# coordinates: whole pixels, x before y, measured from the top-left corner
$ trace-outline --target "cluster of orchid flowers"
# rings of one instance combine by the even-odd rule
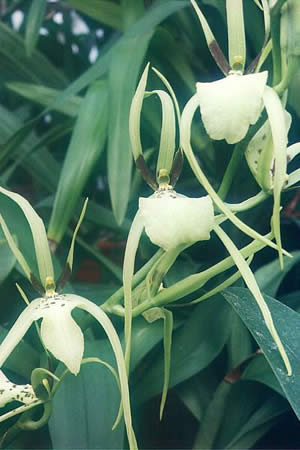
[[[144,178],[154,191],[152,197],[139,199],[139,208],[129,233],[125,254],[121,295],[113,296],[99,307],[89,300],[74,294],[59,294],[72,270],[75,239],[86,208],[86,203],[73,236],[65,270],[56,283],[47,236],[43,222],[27,201],[19,195],[2,188],[0,192],[20,206],[31,228],[39,272],[39,281],[35,276],[14,240],[4,220],[0,215],[0,223],[10,247],[28,279],[43,296],[29,303],[22,289],[18,286],[19,292],[28,304],[0,345],[0,368],[34,322],[45,351],[64,363],[68,371],[77,375],[83,362],[84,340],[82,331],[70,314],[74,308],[83,309],[95,318],[107,334],[116,358],[118,374],[109,366],[118,381],[121,394],[121,406],[116,423],[124,416],[130,449],[137,448],[131,418],[128,379],[130,365],[132,317],[142,313],[148,321],[164,319],[165,378],[160,412],[162,416],[167,393],[170,367],[170,354],[172,330],[172,314],[165,306],[202,287],[209,279],[235,265],[238,270],[224,282],[192,303],[202,301],[231,284],[241,275],[254,297],[280,353],[289,376],[292,372],[289,360],[273,322],[272,317],[249,266],[254,254],[266,245],[278,250],[281,263],[283,254],[288,254],[282,249],[280,234],[280,193],[297,182],[300,177],[299,170],[287,176],[287,162],[300,152],[299,144],[287,147],[287,135],[291,118],[284,108],[284,96],[280,98],[275,89],[267,86],[268,71],[252,73],[262,65],[269,39],[270,8],[267,0],[259,4],[264,12],[266,35],[260,58],[244,73],[246,54],[242,2],[230,0],[226,1],[229,39],[229,64],[225,59],[204,16],[195,1],[191,0],[199,18],[210,50],[226,77],[218,81],[196,84],[197,92],[188,102],[181,113],[173,90],[162,74],[153,69],[167,89],[146,92],[149,64],[144,70],[132,102],[129,127],[134,159]],[[207,179],[194,154],[191,145],[191,127],[194,115],[199,107],[206,133],[214,140],[225,139],[230,145],[244,140],[250,126],[258,122],[264,108],[268,116],[245,146],[245,156],[251,171],[262,191],[254,197],[234,205],[224,202]],[[211,232],[215,232],[225,246],[230,256],[215,266],[165,289],[162,284],[164,276],[182,251],[196,242],[210,239]],[[37,405],[49,405],[63,377],[59,379],[45,368],[34,376],[30,385],[13,385],[0,370],[0,408],[10,401],[20,401],[23,405],[0,416],[0,422],[16,414],[23,413]],[[162,107],[162,122],[160,144],[155,177],[144,160],[140,135],[140,120],[144,98],[154,94],[159,96]],[[257,204],[271,194],[274,198],[271,232],[264,237],[241,221],[236,214]],[[177,193],[174,188],[181,171],[184,154],[207,195],[200,198],[189,198]],[[153,243],[161,248],[143,278],[134,275],[135,256],[143,229]],[[220,226],[227,219],[253,240],[240,251]],[[125,355],[117,333],[106,313],[116,313],[125,317]],[[179,125],[180,143],[176,153],[176,119]],[[118,301],[124,297],[124,307]],[[43,395],[37,387],[43,385]],[[49,384],[49,376],[54,383]]]

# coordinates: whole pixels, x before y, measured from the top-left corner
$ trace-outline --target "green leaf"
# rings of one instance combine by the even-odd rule
[[[0,39],[1,43],[0,52],[2,68],[4,72],[7,64],[14,66],[14,79],[16,80],[28,81],[40,84],[44,84],[52,87],[61,88],[65,86],[67,82],[65,77],[43,54],[36,50],[33,51],[30,59],[26,55],[26,50],[24,41],[19,34],[14,31],[2,22],[0,24]]]
[[[172,387],[191,377],[209,365],[214,358],[219,354],[228,338],[230,332],[231,312],[226,303],[222,301],[221,297],[216,297],[208,302],[203,302],[196,307],[190,317],[178,331],[173,334],[173,339],[171,357],[171,367],[169,387]],[[139,383],[135,386],[134,393],[138,402],[141,403],[160,392],[162,387],[162,382],[164,374],[164,360],[160,357],[151,362],[151,368],[143,376]]]
[[[53,448],[116,449],[123,449],[124,427],[121,423],[116,430],[112,431],[112,427],[118,412],[120,397],[120,393],[116,381],[108,369],[101,364],[88,364],[82,365],[80,373],[76,377],[70,374],[64,379],[53,400],[53,413],[49,422],[49,427]],[[115,363],[112,351],[107,340],[85,342],[85,356],[98,357],[115,367]]]
[[[154,31],[153,30],[140,36],[127,38],[122,40],[115,49],[109,72],[109,95],[110,103],[109,116],[110,114],[108,137],[108,178],[113,212],[119,225],[123,222],[126,213],[130,190],[132,161],[131,150],[129,135],[129,114],[131,101],[134,95],[138,75],[150,40]]]
[[[39,36],[40,28],[42,24],[44,17],[46,9],[47,4],[47,0],[32,0],[28,14],[26,24],[25,39],[26,51],[29,58],[32,55],[33,51],[36,46]]]
[[[128,38],[137,38],[137,44],[139,47],[139,39],[143,39],[144,35],[148,33],[153,33],[155,27],[172,14],[189,5],[189,2],[185,0],[156,0],[156,2],[147,10],[145,14],[130,27],[118,41],[121,46],[125,43],[125,46]],[[96,63],[85,72],[78,78],[66,89],[49,105],[49,109],[52,109],[62,102],[68,97],[76,94],[96,79],[102,76],[109,70],[112,57],[113,57],[116,49],[116,45],[106,51],[103,56],[98,59]],[[139,51],[138,47],[132,50],[135,52]],[[120,69],[118,66],[117,68],[118,72]]]
[[[16,258],[15,257],[11,251],[9,246],[5,238],[4,237],[3,233],[0,233],[0,283],[2,283],[7,277],[10,273],[14,266],[16,262]]]
[[[75,9],[85,14],[93,19],[98,21],[113,28],[121,30],[122,29],[121,10],[119,5],[107,0],[86,0],[83,2],[80,0],[67,0],[67,4],[68,3]]]
[[[278,351],[269,332],[253,297],[247,289],[241,288],[229,288],[223,292],[223,295],[241,317],[244,322],[262,350],[281,386],[287,398],[295,412],[298,418],[300,418],[300,369],[298,360],[300,352],[299,333],[300,335],[300,318],[299,314],[271,297],[265,296],[265,300],[273,317],[274,323],[280,335],[292,367],[292,375],[288,376]]]
[[[275,260],[259,268],[255,273],[255,277],[260,288],[264,293],[269,295],[273,297],[275,296],[282,281],[288,272],[292,269],[294,265],[298,264],[300,260],[300,251],[296,251],[291,253],[293,258],[284,257],[284,267],[282,270],[280,267],[279,261]]]
[[[81,106],[70,144],[68,148],[65,160],[62,168],[51,217],[48,230],[49,239],[59,243],[64,235],[70,220],[73,216],[74,212],[87,180],[93,168],[103,149],[106,137],[107,115],[107,94],[106,85],[102,82],[98,82],[91,85]]]
[[[281,395],[285,397],[285,395],[280,385],[271,368],[266,359],[263,355],[256,355],[251,361],[246,368],[242,375],[242,380],[247,380],[256,381],[264,384],[277,392]]]
[[[7,88],[27,99],[42,105],[47,106],[52,103],[55,98],[60,94],[59,90],[36,84],[29,83],[15,82],[9,82],[5,84]],[[77,116],[80,105],[83,100],[81,97],[73,95],[67,98],[61,103],[52,109],[72,117]]]

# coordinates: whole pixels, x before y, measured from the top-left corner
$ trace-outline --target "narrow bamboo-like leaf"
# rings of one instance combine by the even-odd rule
[[[300,415],[300,397],[299,370],[298,357],[300,350],[298,337],[300,332],[300,321],[299,314],[280,302],[266,295],[265,300],[273,317],[276,327],[279,331],[293,369],[292,375],[288,376],[282,365],[281,358],[274,345],[273,340],[269,334],[265,322],[260,313],[257,305],[248,289],[242,288],[232,287],[221,293],[232,306],[240,316],[255,339],[263,352],[281,386],[287,398],[299,419]]]
[[[46,279],[49,277],[54,279],[54,274],[52,262],[46,233],[44,225],[41,219],[31,206],[27,200],[18,194],[9,191],[1,187],[0,188],[0,192],[10,198],[19,205],[23,212],[30,226],[32,233],[38,266],[40,278],[40,280],[43,286],[46,287]]]
[[[137,45],[133,48],[132,53],[134,54],[139,46],[139,42],[142,37],[144,40],[146,33],[153,33],[155,27],[165,19],[172,14],[189,5],[187,0],[166,0],[162,2],[161,0],[156,0],[152,6],[146,11],[144,15],[125,32],[118,42],[122,46],[124,42],[126,42],[127,38],[136,38]],[[103,56],[98,59],[96,63],[85,72],[78,78],[50,104],[48,110],[50,110],[56,107],[68,97],[74,95],[107,72],[110,67],[111,60],[116,50],[116,45],[110,48]],[[118,72],[121,68],[117,67]],[[133,91],[132,93],[131,99],[133,96]]]
[[[140,120],[145,91],[146,87],[149,68],[149,62],[146,66],[138,84],[137,88],[131,103],[129,118],[129,130],[131,145],[132,152],[135,160],[137,160],[139,156],[143,154],[140,133]]]
[[[166,401],[169,383],[170,374],[171,356],[172,339],[173,325],[173,316],[172,312],[167,310],[164,308],[151,308],[143,314],[147,321],[151,323],[157,320],[162,319],[164,320],[164,329],[163,333],[164,339],[164,381],[161,400],[160,405],[160,420],[162,420],[163,413]]]
[[[133,97],[140,68],[143,62],[146,51],[154,30],[137,37],[131,37],[121,41],[115,48],[109,71],[109,113],[110,117],[108,135],[108,179],[113,212],[118,223],[121,224],[126,213],[130,190],[132,159],[128,126],[130,107],[131,101]]]
[[[134,271],[135,258],[141,234],[144,226],[143,221],[138,211],[134,219],[127,239],[127,243],[125,251],[123,269],[124,304],[125,310],[125,319],[124,323],[125,339],[125,358],[127,373],[129,372],[130,361],[131,343],[132,314],[132,282]]]
[[[230,66],[227,61],[214,36],[211,30],[205,17],[197,4],[195,0],[190,0],[195,10],[198,17],[209,49],[216,63],[224,74],[227,75],[230,70]]]
[[[0,52],[2,64],[4,68],[6,61],[14,66],[15,76],[15,80],[29,81],[39,84],[44,84],[53,87],[60,88],[64,87],[67,83],[65,76],[41,53],[34,49],[30,58],[27,57],[26,52],[25,43],[20,34],[14,31],[2,22],[0,24],[0,39],[1,43]]]
[[[119,5],[106,0],[86,0],[83,2],[80,0],[67,0],[67,4],[68,3],[75,9],[85,14],[93,19],[98,21],[101,23],[117,29],[122,29],[121,10]]]
[[[191,135],[191,124],[198,105],[198,100],[195,94],[186,105],[182,114],[180,129],[181,146],[185,153],[191,167],[196,177],[210,196],[216,205],[225,215],[228,219],[242,231],[254,239],[260,240],[260,241],[274,249],[278,250],[278,246],[255,231],[237,218],[220,198],[209,182],[197,161],[195,157],[190,143]],[[287,252],[283,251],[283,253],[289,255]]]
[[[107,90],[106,85],[101,82],[95,82],[89,89],[84,100],[81,105],[80,110],[61,173],[48,230],[48,234],[49,238],[57,243],[60,242],[73,215],[86,182],[103,148],[106,136],[107,114]]]
[[[275,237],[278,248],[280,264],[283,266],[283,261],[280,228],[280,201],[281,191],[287,179],[286,173],[287,165],[286,149],[287,147],[287,133],[285,121],[284,111],[279,98],[274,90],[266,86],[263,97],[271,128],[274,152],[274,175],[273,179],[274,181],[273,192],[274,200],[272,222]]]
[[[26,261],[23,255],[17,246],[1,214],[0,216],[0,223],[4,234],[8,244],[17,261],[18,261],[25,273],[25,274],[30,281],[31,279],[31,270]]]
[[[229,60],[230,66],[234,69],[243,71],[246,59],[246,55],[245,32],[244,23],[243,4],[242,0],[226,0],[227,23],[228,33]]]
[[[231,240],[223,230],[218,225],[214,225],[214,230],[232,257],[239,270],[240,271],[247,286],[254,297],[259,307],[265,321],[267,327],[276,344],[286,368],[288,376],[292,375],[292,370],[290,362],[277,331],[274,325],[272,316],[268,307],[260,291],[254,276],[251,270],[239,251]]]
[[[6,87],[27,99],[42,105],[47,106],[53,102],[53,100],[59,96],[60,92],[59,90],[36,84],[29,83],[15,82],[6,83]],[[64,102],[59,104],[55,107],[53,109],[67,115],[72,117],[77,116],[81,103],[84,100],[80,97],[75,95],[69,97],[64,100]]]
[[[43,21],[46,9],[47,0],[32,0],[29,11],[27,17],[25,35],[25,40],[26,50],[28,57],[31,57],[33,51],[36,46],[38,39],[40,31],[41,26]]]

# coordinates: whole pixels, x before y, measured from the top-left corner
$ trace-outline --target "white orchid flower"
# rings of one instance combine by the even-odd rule
[[[198,198],[191,198],[178,194],[171,188],[166,190],[159,190],[152,196],[148,198],[139,198],[139,211],[146,233],[153,244],[157,245],[165,250],[168,250],[182,244],[191,244],[198,241],[210,239],[210,232],[213,228],[214,218],[213,204],[209,196]]]
[[[255,74],[244,75],[239,71],[231,71],[226,78],[213,82],[204,83],[200,82],[196,84],[199,104],[204,127],[211,138],[217,140],[225,139],[230,144],[236,143],[243,139],[246,135],[250,126],[256,123],[263,109],[263,97],[268,75],[267,71]]]
[[[118,368],[123,409],[130,449],[136,449],[137,446],[132,426],[128,383],[122,347],[117,333],[111,321],[104,311],[92,302],[82,297],[71,294],[58,294],[55,290],[54,273],[49,246],[43,222],[31,206],[28,201],[19,195],[0,187],[0,192],[10,198],[18,204],[24,213],[31,228],[39,270],[40,282],[34,276],[22,253],[17,246],[3,218],[0,215],[0,223],[6,238],[14,254],[24,271],[27,278],[45,292],[43,297],[38,298],[31,302],[20,315],[0,345],[0,367],[2,367],[8,357],[23,337],[33,322],[42,319],[40,333],[41,339],[45,348],[51,352],[55,358],[64,363],[69,370],[75,375],[79,372],[84,350],[84,338],[81,330],[71,315],[72,309],[77,308],[85,310],[95,318],[104,330],[109,340],[113,350]],[[74,232],[67,261],[66,269],[58,281],[59,285],[72,270],[75,239],[87,205],[86,201]],[[20,290],[23,297],[26,295]]]
[[[27,384],[22,385],[16,384],[10,381],[0,369],[0,407],[4,407],[8,403],[15,401],[21,402],[25,405],[28,405],[38,400],[35,394],[31,385]]]

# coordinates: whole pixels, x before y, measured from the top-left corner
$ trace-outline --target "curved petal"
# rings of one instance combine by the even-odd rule
[[[255,123],[258,119],[263,107],[263,102],[262,98],[267,80],[268,73],[266,71],[261,73],[245,75],[234,73],[223,79],[214,82],[206,83],[197,83],[197,93],[203,122],[207,132],[212,139],[220,140],[225,139],[230,145],[238,142],[244,138],[250,125]]]
[[[31,325],[33,321],[40,317],[36,314],[38,306],[41,299],[36,299],[22,312],[8,333],[3,341],[0,346],[0,368],[17,345],[21,340]]]
[[[83,334],[80,328],[70,314],[72,310],[78,303],[71,300],[69,295],[55,295],[41,300],[40,309],[42,312],[41,337],[46,348],[59,360],[63,362],[72,373],[76,375],[79,371],[84,349],[84,341]]]
[[[180,196],[174,191],[163,191],[158,193],[150,198],[139,198],[139,210],[144,222],[145,230],[150,239],[154,244],[159,246],[166,250],[168,250],[182,244],[190,244],[202,240],[208,240],[210,237],[210,232],[213,226],[214,218],[213,203],[209,196],[198,198],[191,198]]]

